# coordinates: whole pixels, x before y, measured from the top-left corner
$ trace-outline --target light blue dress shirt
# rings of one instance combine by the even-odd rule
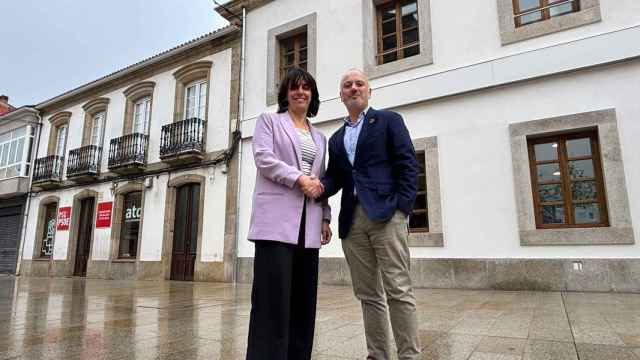
[[[356,122],[352,124],[348,115],[344,120],[346,124],[344,138],[344,145],[349,161],[353,166],[354,163],[359,135],[361,131],[364,119],[369,107],[367,107],[364,111],[360,113]]]

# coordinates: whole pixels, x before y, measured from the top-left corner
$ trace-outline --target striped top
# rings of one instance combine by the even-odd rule
[[[312,165],[315,159],[316,153],[316,146],[314,141],[310,132],[304,129],[296,128],[299,136],[300,142],[300,148],[302,160],[301,167],[302,172],[307,176],[311,175],[311,171]]]

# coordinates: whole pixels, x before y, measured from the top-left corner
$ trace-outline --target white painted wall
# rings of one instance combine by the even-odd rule
[[[229,129],[231,66],[232,49],[228,49],[195,61],[213,61],[210,76],[211,82],[208,96],[209,98],[207,142],[207,152],[227,149],[229,142]],[[159,154],[161,130],[162,126],[173,122],[175,85],[175,80],[173,73],[179,68],[177,67],[143,80],[155,82],[150,125],[150,134],[148,152],[148,163],[160,162]],[[122,136],[126,101],[123,91],[132,84],[128,85],[110,92],[101,96],[111,99],[108,105],[103,147],[102,172],[107,171],[109,146],[110,140]],[[81,147],[85,113],[82,107],[90,98],[86,101],[58,111],[70,111],[72,115],[69,124],[69,133],[67,141],[67,151]],[[44,116],[42,138],[38,157],[46,157],[51,125],[48,120],[54,113]]]
[[[402,114],[413,138],[438,136],[441,191],[445,248],[414,248],[411,255],[415,258],[598,258],[602,257],[637,258],[640,254],[640,246],[565,246],[520,247],[519,242],[508,124],[608,108],[616,108],[628,192],[636,239],[640,243],[640,148],[637,141],[640,135],[640,101],[636,98],[640,92],[640,82],[628,80],[640,78],[640,60],[632,62],[518,84],[394,109]],[[246,139],[243,146],[242,200],[240,205],[241,227],[239,251],[241,257],[253,256],[253,245],[246,240],[254,182],[255,168],[251,151],[251,139]],[[343,256],[338,238],[321,250],[321,257]],[[339,209],[338,194],[330,200],[334,215],[332,227],[337,238],[337,216]],[[319,129],[328,136],[340,125],[338,121],[320,123]],[[371,103],[375,108],[380,102],[388,101],[374,91]]]

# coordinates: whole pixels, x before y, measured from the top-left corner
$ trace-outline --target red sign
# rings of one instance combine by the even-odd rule
[[[96,220],[96,228],[106,228],[111,226],[111,220],[112,208],[113,202],[102,202],[98,203]]]
[[[58,209],[57,230],[68,230],[69,228],[70,223],[71,219],[71,207],[61,207]]]

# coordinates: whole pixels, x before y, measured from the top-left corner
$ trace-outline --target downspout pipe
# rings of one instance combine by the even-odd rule
[[[239,270],[239,264],[240,218],[241,185],[242,181],[242,167],[243,142],[241,134],[241,123],[244,118],[245,112],[244,90],[245,66],[246,34],[246,7],[242,7],[242,23],[241,48],[239,90],[238,113],[236,124],[236,131],[239,138],[238,143],[238,165],[237,178],[236,201],[235,232],[234,259],[234,270],[232,276],[232,283],[236,283]]]
[[[17,258],[16,270],[15,272],[16,276],[20,275],[21,266],[25,243],[31,203],[32,194],[31,189],[32,188],[33,176],[35,169],[35,161],[38,155],[42,129],[42,116],[38,113],[37,117],[38,121],[37,125],[36,138],[35,151],[32,152],[32,156],[29,160],[31,165],[30,164],[29,182],[27,192],[27,196],[25,208],[23,216],[22,227],[22,237],[21,235],[19,250]],[[31,145],[33,148],[33,143]]]

